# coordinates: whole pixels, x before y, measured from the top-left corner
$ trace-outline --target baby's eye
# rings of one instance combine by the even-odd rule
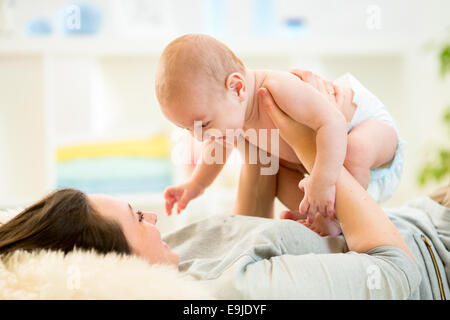
[[[209,121],[204,124],[202,124],[202,128],[203,128],[207,127],[210,123],[210,121]]]

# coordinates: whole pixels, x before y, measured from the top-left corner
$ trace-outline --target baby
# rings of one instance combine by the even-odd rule
[[[278,107],[293,119],[315,131],[317,153],[313,169],[308,177],[296,182],[304,192],[298,210],[307,217],[308,225],[313,225],[315,217],[330,217],[321,220],[321,224],[313,229],[324,235],[341,233],[334,221],[336,182],[343,165],[378,202],[387,200],[392,194],[399,182],[402,166],[401,141],[396,127],[391,117],[380,101],[348,73],[334,82],[324,81],[317,84],[324,86],[330,97],[326,96],[314,87],[291,73],[266,70],[249,70],[232,51],[219,41],[207,35],[189,34],[175,39],[165,48],[159,61],[156,79],[156,93],[163,114],[174,124],[189,131],[203,143],[202,159],[211,152],[211,146],[222,146],[224,151],[224,162],[200,161],[188,182],[167,188],[165,192],[166,210],[169,216],[176,202],[178,213],[186,207],[189,201],[199,196],[214,180],[220,172],[230,152],[229,143],[236,145],[236,140],[228,140],[229,132],[243,132],[252,129],[258,131],[276,129],[270,118],[258,104],[257,91],[264,87],[269,91]],[[302,165],[293,150],[284,140],[280,139],[276,150],[271,150],[271,143],[262,143],[258,139],[247,142],[278,157],[280,166],[301,171]],[[333,104],[334,95],[347,93],[348,103]],[[290,180],[285,175],[276,182],[281,186],[283,179]]]

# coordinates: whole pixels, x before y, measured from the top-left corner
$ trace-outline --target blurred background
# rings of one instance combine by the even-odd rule
[[[127,200],[136,208],[154,211],[164,216],[163,189],[169,185],[183,181],[189,176],[196,160],[191,151],[199,147],[188,136],[165,120],[159,110],[154,91],[154,76],[157,61],[166,44],[179,35],[192,32],[209,34],[226,43],[249,67],[287,71],[294,67],[308,69],[332,80],[349,71],[383,101],[398,124],[402,137],[408,142],[402,182],[394,197],[383,206],[397,206],[415,197],[425,195],[434,188],[449,183],[450,157],[450,61],[450,1],[422,0],[218,0],[107,0],[85,1],[43,0],[0,0],[0,209],[30,204],[55,188],[75,187],[87,192],[112,194]],[[192,202],[185,213],[170,219],[159,219],[162,231],[205,214],[228,212],[232,207],[239,175],[240,160],[238,155],[234,155],[212,187],[201,197]],[[277,214],[283,205],[276,202]]]

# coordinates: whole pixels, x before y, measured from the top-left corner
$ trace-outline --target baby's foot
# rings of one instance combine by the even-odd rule
[[[289,219],[294,220],[300,223],[322,236],[339,236],[342,232],[339,223],[335,220],[331,220],[322,216],[318,213],[316,216],[313,223],[308,223],[305,218],[301,216],[299,212],[291,211],[283,211],[280,216],[281,219]]]
[[[335,220],[330,220],[328,217],[326,218],[319,214],[317,214],[315,218],[313,223],[308,223],[306,219],[297,221],[301,223],[305,226],[322,236],[330,236],[335,237],[341,234],[343,232],[342,231],[338,222],[334,219]]]

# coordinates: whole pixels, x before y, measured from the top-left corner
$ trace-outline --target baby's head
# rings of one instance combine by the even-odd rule
[[[188,34],[174,40],[164,49],[159,62],[156,77],[156,94],[163,113],[169,120],[178,126],[190,130],[192,134],[194,130],[194,121],[201,121],[202,131],[213,129],[217,132],[214,136],[225,136],[225,129],[239,129],[243,127],[248,98],[247,79],[247,69],[240,59],[236,57],[232,51],[219,41],[207,35],[193,34]]]

